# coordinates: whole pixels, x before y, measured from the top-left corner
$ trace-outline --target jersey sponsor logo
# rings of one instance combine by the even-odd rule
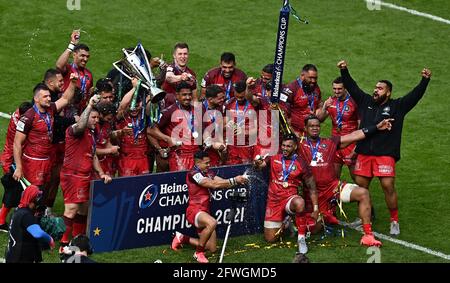
[[[139,208],[144,209],[149,207],[153,204],[157,197],[158,193],[158,189],[156,185],[152,184],[148,186],[142,191],[142,192],[139,198],[139,204],[138,202]]]
[[[390,107],[388,106],[387,105],[384,109],[383,107],[383,111],[381,115],[384,116],[390,116],[390,112],[389,114],[390,110]]]
[[[195,173],[197,174],[193,175],[193,179],[195,180],[197,184],[201,184],[200,183],[205,177],[200,173]]]
[[[24,131],[25,123],[21,120],[19,120],[16,127],[16,130],[22,132]]]
[[[282,93],[280,95],[280,100],[284,102],[287,102],[288,96]]]

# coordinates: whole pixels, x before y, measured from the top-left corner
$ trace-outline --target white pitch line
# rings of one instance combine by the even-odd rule
[[[7,119],[11,119],[11,115],[10,115],[6,113],[0,112],[0,117]]]
[[[389,8],[398,10],[410,13],[411,14],[431,19],[435,21],[441,22],[446,24],[450,24],[450,20],[449,20],[436,16],[426,13],[421,12],[411,9],[406,8],[401,6],[399,6],[389,3],[377,0],[363,0],[369,5],[371,5],[371,7],[375,7],[384,6]]]
[[[379,238],[383,240],[385,240],[401,245],[408,248],[416,250],[435,256],[448,260],[450,260],[450,255],[445,254],[441,252],[436,251],[405,241],[397,239],[391,237],[377,232],[373,232],[374,235]],[[341,221],[340,220],[340,225],[353,229],[357,231],[362,232],[362,228],[360,227],[353,227],[348,223]]]

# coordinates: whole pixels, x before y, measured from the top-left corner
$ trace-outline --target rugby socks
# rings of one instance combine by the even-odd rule
[[[66,228],[66,230],[60,242],[63,243],[69,243],[70,241],[71,236],[73,227],[73,222],[74,220],[65,216],[63,216],[64,221]]]
[[[189,244],[190,237],[186,235],[182,234],[180,241],[182,244]]]
[[[199,253],[204,253],[205,249],[205,247],[203,246],[197,245],[196,248],[196,252]]]
[[[398,208],[394,209],[390,209],[390,218],[391,222],[394,221],[398,222]]]
[[[76,214],[75,218],[73,220],[73,227],[72,236],[74,237],[80,234],[83,234],[83,236],[86,232],[87,221],[87,217],[86,215],[82,215]]]
[[[306,233],[307,228],[306,223],[306,217],[297,215],[295,218],[295,222],[298,230],[298,234],[304,236]]]
[[[363,228],[364,234],[368,235],[372,234],[372,226],[369,222],[369,224],[363,224]]]
[[[8,214],[10,210],[10,208],[5,207],[5,204],[3,204],[1,209],[0,212],[0,225],[2,225],[6,223],[6,219]]]

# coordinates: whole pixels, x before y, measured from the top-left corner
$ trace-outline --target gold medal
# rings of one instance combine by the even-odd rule
[[[290,185],[289,184],[286,180],[284,183],[283,181],[283,187],[286,188]]]

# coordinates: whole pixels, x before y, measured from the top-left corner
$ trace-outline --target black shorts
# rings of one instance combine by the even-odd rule
[[[13,173],[9,173],[4,175],[1,179],[1,183],[2,183],[5,190],[2,201],[6,208],[13,208],[18,206],[20,202],[21,197],[23,190],[21,184],[17,181],[13,179]]]

